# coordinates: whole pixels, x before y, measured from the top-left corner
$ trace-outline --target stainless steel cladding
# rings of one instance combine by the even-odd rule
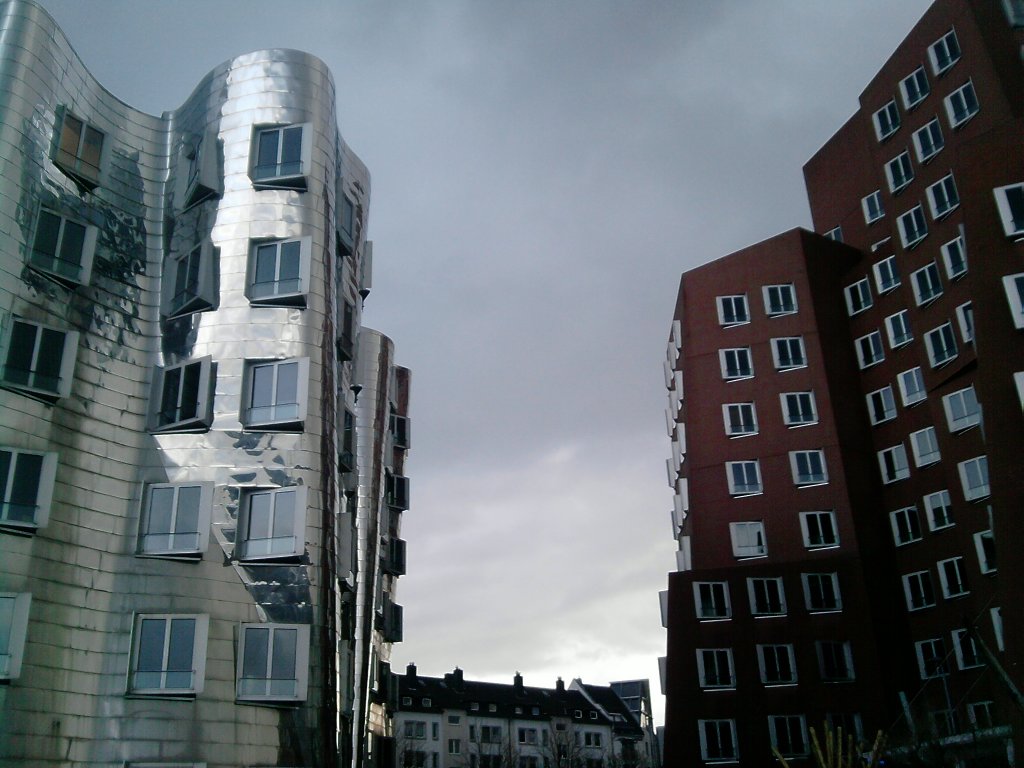
[[[378,694],[389,680],[364,673],[368,664],[388,660],[396,611],[363,629],[364,612],[378,615],[397,575],[362,521],[387,512],[386,525],[397,541],[399,512],[388,495],[405,454],[392,437],[396,416],[407,433],[407,371],[394,369],[390,341],[360,328],[370,176],[338,134],[332,76],[317,58],[297,51],[267,50],[240,56],[213,70],[179,109],[155,118],[124,105],[96,83],[47,13],[30,1],[0,3],[0,156],[4,165],[0,212],[0,683],[0,759],[3,764],[120,766],[159,761],[224,765],[375,765],[388,748],[390,707]],[[371,419],[363,405],[384,392],[388,417]],[[371,698],[376,741],[366,744]],[[384,361],[384,380],[361,375]],[[364,584],[379,601],[363,605]]]

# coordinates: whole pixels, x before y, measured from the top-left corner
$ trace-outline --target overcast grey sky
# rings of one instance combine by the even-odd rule
[[[661,366],[680,272],[795,226],[810,226],[801,166],[853,112],[860,92],[929,4],[924,0],[646,0],[349,2],[256,0],[43,0],[98,80],[124,101],[154,114],[179,106],[206,72],[236,54],[267,47],[299,48],[321,57],[335,74],[342,134],[372,172],[370,236],[375,242],[374,286],[363,321],[395,339],[399,361],[413,370],[412,508],[402,521],[410,568],[397,596],[405,606],[405,640],[393,652],[397,672],[414,660],[423,674],[439,675],[459,664],[470,678],[509,681],[518,669],[532,685],[552,685],[558,675],[594,683],[645,676],[658,691],[657,658],[666,648],[656,596],[674,565]]]

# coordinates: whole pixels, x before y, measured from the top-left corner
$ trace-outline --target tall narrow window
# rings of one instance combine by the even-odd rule
[[[9,332],[5,336],[4,362],[0,384],[52,402],[70,394],[79,334],[74,331],[63,331],[14,317],[9,323]]]
[[[249,429],[298,431],[302,429],[306,413],[308,394],[309,358],[249,363],[244,412],[241,417],[244,424]]]
[[[928,162],[944,148],[944,140],[939,122],[937,118],[930,121],[924,126],[913,134],[915,149],[919,162],[923,164]]]
[[[43,453],[4,447],[0,447],[0,527],[8,527],[19,531],[30,532],[45,525],[48,520],[58,456],[54,453]]]
[[[937,562],[937,564],[943,596],[948,599],[961,596],[969,593],[966,581],[966,571],[963,557],[955,557]]]
[[[1006,236],[1012,238],[1024,237],[1024,182],[1009,185],[993,189],[994,196]]]
[[[880,191],[877,190],[862,198],[862,209],[866,223],[870,224],[884,217],[885,213]]]
[[[912,182],[914,175],[909,153],[904,151],[888,162],[885,167],[886,175],[890,190],[893,194],[897,194]]]
[[[901,311],[887,317],[885,321],[885,325],[891,349],[896,349],[909,343],[913,340],[913,336],[910,326],[909,314],[906,309]]]
[[[900,82],[900,90],[905,108],[909,110],[914,108],[930,94],[930,88],[924,68],[920,67]]]
[[[881,334],[877,331],[874,331],[864,336],[858,338],[855,343],[859,366],[862,369],[870,367],[884,360],[885,357]]]
[[[242,497],[240,520],[241,535],[237,535],[236,556],[243,560],[259,560],[295,557],[303,553],[306,513],[306,486],[291,486],[283,488],[246,491]]]
[[[213,308],[216,303],[214,272],[215,257],[212,245],[207,239],[184,252],[169,258],[168,266],[170,273],[165,275],[164,312],[169,318]]]
[[[238,652],[236,697],[243,701],[304,701],[307,694],[310,627],[306,625],[272,624],[249,624],[242,626]]]
[[[894,133],[900,126],[900,115],[895,101],[890,101],[880,109],[874,113],[873,118],[877,139],[883,141]]]
[[[963,276],[967,271],[967,265],[966,250],[963,236],[961,235],[943,245],[941,249],[946,270],[947,276],[950,280],[955,280]]]
[[[927,187],[926,191],[933,220],[939,220],[947,215],[959,205],[960,199],[952,174],[948,174],[937,182]]]
[[[924,335],[930,364],[934,368],[944,365],[957,357],[958,353],[953,330],[949,322],[929,331]]]
[[[898,223],[902,244],[905,249],[913,248],[927,236],[928,231],[924,213],[919,204],[907,212],[898,217]]]
[[[879,294],[887,293],[900,285],[901,281],[895,255],[892,255],[873,265],[873,269],[875,277],[876,285]]]
[[[0,680],[16,679],[20,676],[31,601],[31,593],[0,593]]]
[[[994,535],[992,530],[986,530],[974,533],[974,539],[976,551],[978,559],[979,569],[982,574],[989,574],[997,571],[997,562]]]
[[[1012,321],[1015,327],[1019,329],[1024,329],[1024,273],[1008,275],[1003,277],[1004,291],[1006,295],[1009,309]]]
[[[55,164],[84,187],[92,189],[99,185],[100,181],[105,137],[103,133],[66,110],[60,116],[60,126],[53,159]]]
[[[928,52],[933,73],[937,76],[943,74],[948,70],[960,59],[961,53],[955,30],[950,29],[947,33],[929,47]]]
[[[958,464],[958,469],[961,479],[964,498],[968,501],[973,501],[988,497],[990,493],[987,456],[982,455]]]

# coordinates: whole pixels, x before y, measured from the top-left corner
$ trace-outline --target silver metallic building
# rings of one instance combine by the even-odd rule
[[[395,583],[406,567],[399,522],[410,491],[402,468],[409,443],[408,370],[395,366],[392,341],[360,325],[361,304],[369,292],[372,245],[366,239],[369,173],[338,135],[333,79],[321,61],[302,52],[269,49],[237,57],[208,74],[181,108],[151,117],[121,103],[92,78],[48,13],[30,1],[0,2],[0,745],[0,763],[39,766],[386,766],[391,755],[390,644],[401,639],[401,607],[394,602]]]

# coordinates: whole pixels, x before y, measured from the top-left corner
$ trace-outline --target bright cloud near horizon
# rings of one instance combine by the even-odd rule
[[[179,106],[207,71],[235,55],[262,48],[297,48],[323,58],[334,74],[341,132],[373,176],[369,234],[375,245],[374,288],[366,303],[364,322],[395,339],[398,362],[413,369],[412,507],[402,522],[410,553],[397,598],[405,607],[405,641],[393,649],[395,670],[414,660],[421,674],[440,675],[459,665],[469,678],[508,682],[520,670],[529,685],[552,686],[558,676],[600,684],[619,679],[650,678],[658,723],[663,719],[656,658],[666,652],[657,599],[675,565],[665,460],[669,454],[661,364],[681,272],[796,226],[810,226],[801,167],[856,109],[858,95],[928,6],[927,0],[779,1],[449,0],[306,0],[286,5],[268,0],[42,0],[100,83],[130,105],[156,114]]]

